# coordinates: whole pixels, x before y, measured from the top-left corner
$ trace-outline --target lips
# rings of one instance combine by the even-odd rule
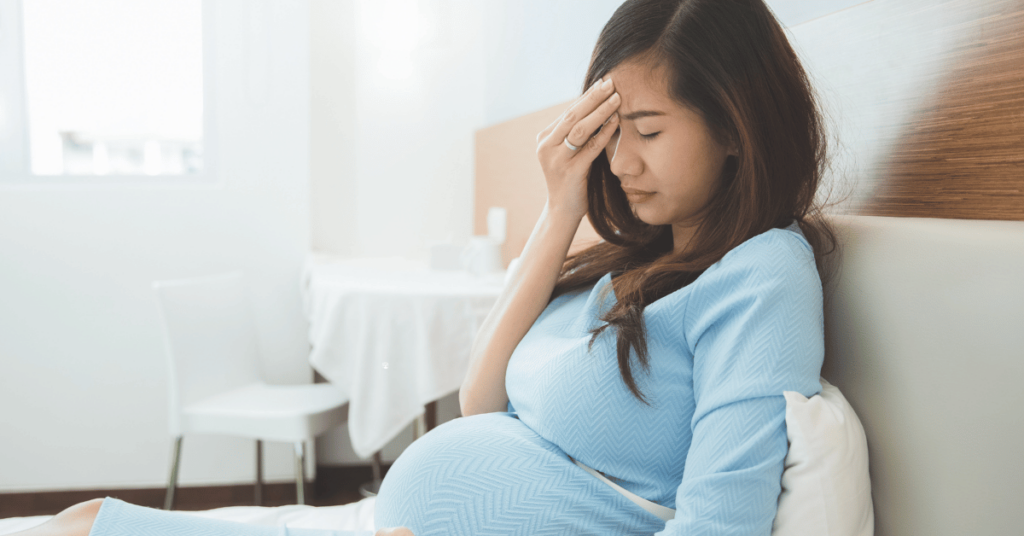
[[[653,195],[655,192],[644,191],[632,188],[623,187],[623,190],[626,194],[628,200],[632,202],[638,202],[646,199]]]

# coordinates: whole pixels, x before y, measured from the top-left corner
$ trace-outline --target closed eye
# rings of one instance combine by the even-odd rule
[[[659,132],[655,132],[650,134],[640,134],[640,136],[646,140],[651,140],[658,136],[660,134],[660,130]],[[613,136],[621,133],[621,128],[616,128],[616,132],[613,132]]]

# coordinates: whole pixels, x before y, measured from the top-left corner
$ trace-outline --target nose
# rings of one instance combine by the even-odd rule
[[[633,176],[637,176],[641,174],[643,165],[641,159],[637,157],[629,140],[622,139],[627,137],[620,131],[612,137],[606,149],[606,154],[610,164],[611,172],[618,177],[622,177],[628,175]]]

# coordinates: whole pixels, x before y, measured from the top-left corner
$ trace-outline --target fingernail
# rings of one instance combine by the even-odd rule
[[[602,84],[602,89],[607,89],[611,87],[612,85],[612,81],[613,80],[609,79],[608,80],[604,80]]]

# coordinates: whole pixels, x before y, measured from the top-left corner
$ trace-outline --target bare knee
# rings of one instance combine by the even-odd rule
[[[97,498],[79,503],[69,508],[79,508],[82,515],[86,515],[93,519],[95,519],[104,500],[101,498]]]
[[[79,519],[87,519],[91,520],[95,519],[104,499],[93,499],[87,501],[81,502],[73,505],[63,510],[54,517],[56,518]]]
[[[68,534],[73,534],[88,535],[102,505],[104,499],[98,498],[78,503],[64,510],[55,516],[54,521],[69,529]]]
[[[45,523],[18,533],[11,536],[88,536],[104,499],[94,499],[76,504],[63,510]]]

